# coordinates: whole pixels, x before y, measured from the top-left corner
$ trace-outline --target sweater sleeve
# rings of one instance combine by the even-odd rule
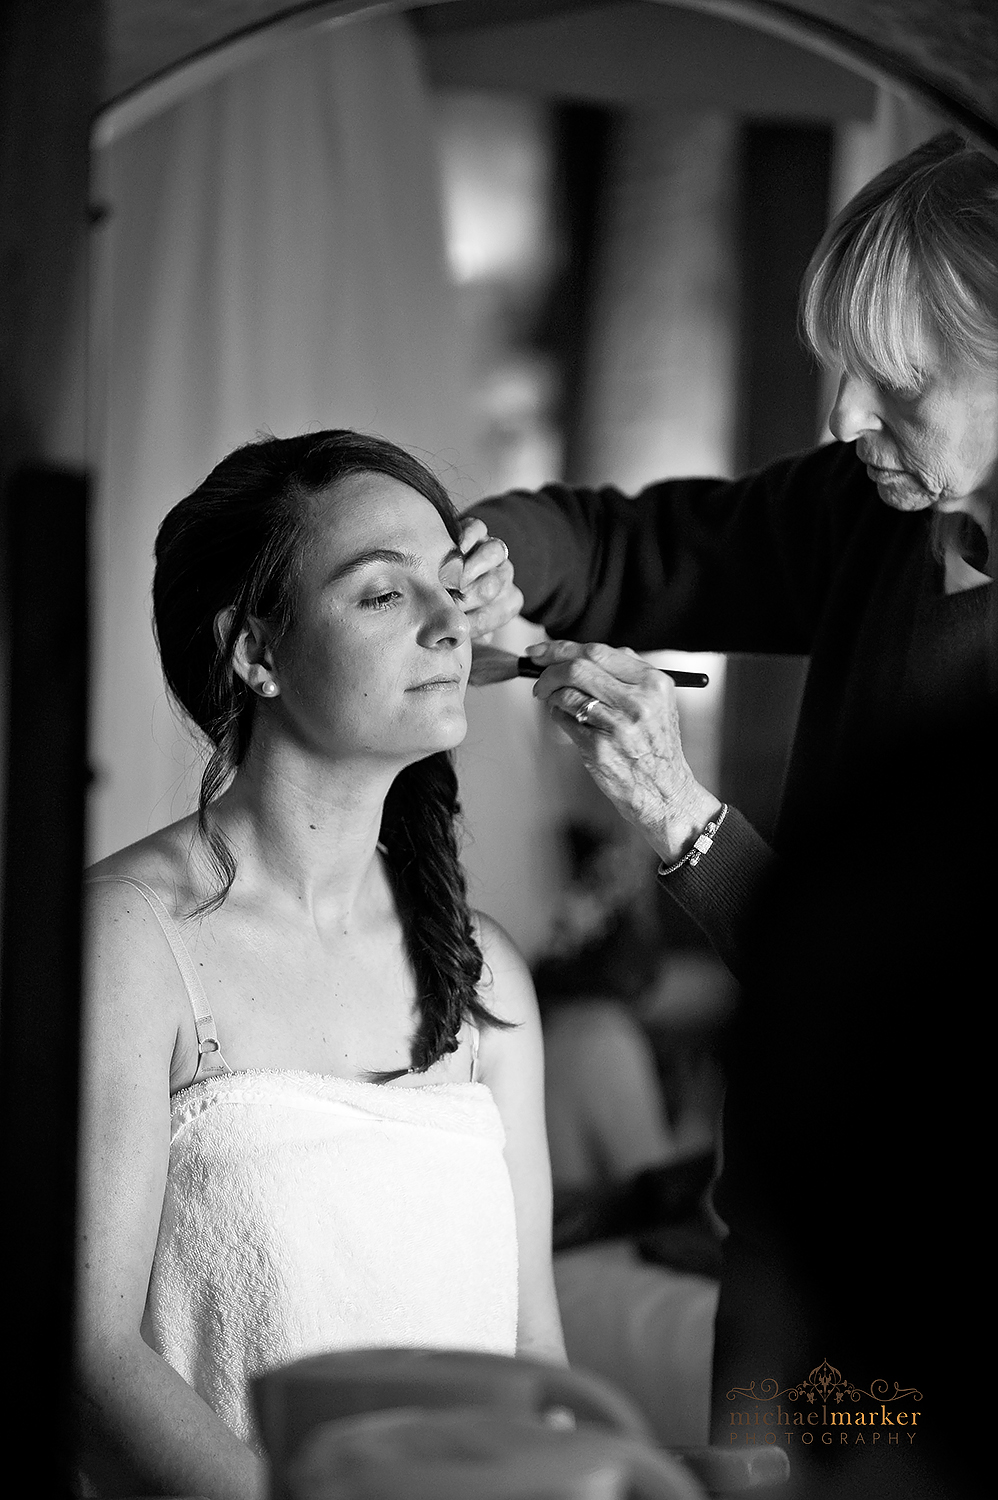
[[[877,497],[850,445],[830,444],[795,458],[785,459],[738,480],[674,479],[652,485],[633,497],[610,487],[580,490],[553,484],[533,494],[514,492],[471,508],[508,547],[528,618],[544,625],[551,637],[603,641],[640,650],[664,649],[808,654],[838,560]]]
[[[777,858],[772,849],[736,808],[731,807],[707,854],[694,867],[688,863],[660,879],[664,889],[703,930],[722,960],[737,979],[744,978],[745,960],[751,941],[755,914],[776,866]]]
[[[671,649],[808,654],[841,559],[866,523],[889,524],[889,512],[881,505],[850,445],[830,444],[797,457],[783,460],[739,480],[681,479],[660,482],[631,498],[610,487],[588,490],[552,485],[535,494],[515,492],[472,508],[507,544],[528,618],[543,624],[551,636],[627,645],[638,650]],[[756,911],[776,862],[776,855],[749,822],[733,807],[706,857],[663,878],[664,888],[702,929],[736,978],[743,974]]]

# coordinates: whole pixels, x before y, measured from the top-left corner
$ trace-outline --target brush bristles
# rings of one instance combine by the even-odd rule
[[[521,659],[514,654],[503,650],[485,645],[475,645],[473,653],[470,681],[473,686],[486,686],[515,679],[517,676],[524,675],[521,670]]]

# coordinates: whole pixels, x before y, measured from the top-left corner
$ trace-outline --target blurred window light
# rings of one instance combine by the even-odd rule
[[[533,280],[546,276],[553,258],[552,193],[553,156],[547,108],[525,98],[444,89],[436,97],[435,105],[444,205],[446,248],[451,274],[459,285],[488,280]]]

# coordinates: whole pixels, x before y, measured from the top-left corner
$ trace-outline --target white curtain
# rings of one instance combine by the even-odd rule
[[[418,58],[405,26],[391,18],[312,31],[209,85],[101,151],[102,200],[109,206],[99,312],[107,389],[101,461],[95,757],[100,774],[91,833],[95,857],[135,839],[188,810],[192,793],[186,731],[178,732],[164,694],[149,625],[153,540],[161,517],[230,449],[265,432],[286,436],[313,427],[353,426],[416,448],[452,484],[465,441],[458,335],[444,264],[436,166]]]
[[[152,544],[161,518],[227,451],[259,434],[342,426],[377,432],[413,449],[432,466],[460,504],[479,494],[475,475],[461,467],[471,450],[467,389],[455,297],[447,278],[432,115],[415,38],[399,16],[314,28],[290,41],[277,38],[268,56],[226,74],[116,139],[98,149],[97,192],[110,212],[98,234],[93,325],[99,487],[95,567],[95,671],[92,752],[98,777],[91,802],[90,859],[96,859],[183,815],[193,804],[201,759],[165,697],[151,631]],[[522,683],[469,696],[472,733],[461,763],[474,899],[508,925],[526,948],[536,945],[549,903],[550,840],[539,817],[540,775]]]

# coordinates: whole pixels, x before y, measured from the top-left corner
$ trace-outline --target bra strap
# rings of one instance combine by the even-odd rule
[[[182,938],[177,924],[156,892],[142,882],[130,877],[89,877],[86,884],[109,883],[123,883],[134,887],[143,897],[156,918],[166,938],[182,976],[193,1014],[198,1046],[198,1067],[191,1082],[195,1082],[204,1077],[231,1072],[220,1051],[215,1022],[193,960]]]
[[[471,1065],[470,1082],[478,1082],[479,1058],[480,1032],[479,1027],[469,1022],[472,1061]]]

